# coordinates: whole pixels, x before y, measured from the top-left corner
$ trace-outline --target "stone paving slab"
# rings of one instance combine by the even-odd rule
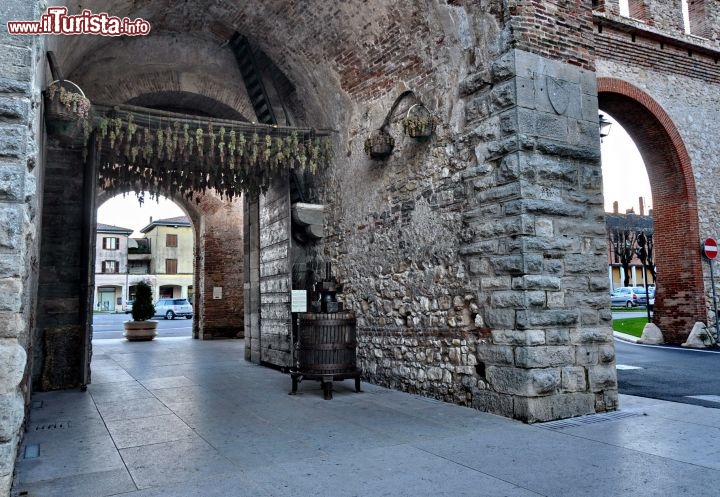
[[[145,347],[120,340],[96,340],[93,345],[106,375],[86,392],[68,391],[35,394],[28,427],[50,426],[27,433],[17,464],[14,497],[25,491],[27,497],[82,496],[176,497],[265,496],[507,496],[511,497],[548,496],[716,496],[720,481],[720,410],[620,395],[621,411],[558,422],[533,425],[363,383],[363,393],[355,393],[352,382],[337,383],[333,400],[325,402],[318,382],[303,382],[297,395],[289,396],[290,376],[244,361],[243,340],[205,341],[159,337]],[[25,445],[38,452],[35,458],[23,458]],[[58,421],[70,423],[58,429],[51,428]]]
[[[107,428],[117,448],[121,449],[194,438],[198,437],[192,429],[174,414],[107,421]]]
[[[197,478],[204,478],[209,475],[226,474],[238,472],[239,468],[210,445],[198,436],[188,440],[182,440],[151,444],[133,447],[120,450],[120,454],[136,484],[140,489],[145,488],[171,485],[178,482],[191,481]]]
[[[137,488],[126,468],[124,467],[119,469],[92,472],[62,477],[41,481],[25,481],[22,486],[28,497],[92,497],[118,495],[133,491]]]
[[[250,471],[247,476],[273,495],[280,497],[313,496],[332,497],[375,496],[385,495],[415,497],[419,496],[476,497],[537,497],[539,494],[473,469],[408,445],[403,444],[349,453],[331,458],[314,458],[278,465],[272,473],[265,470]]]
[[[156,398],[152,397],[148,398],[133,399],[122,402],[115,402],[97,403],[96,406],[104,421],[107,422],[118,420],[125,420],[162,415],[173,413],[165,405]]]

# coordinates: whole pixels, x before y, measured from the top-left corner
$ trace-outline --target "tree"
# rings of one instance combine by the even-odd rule
[[[637,238],[637,243],[638,247],[636,251],[638,257],[642,263],[652,275],[654,281],[656,281],[656,275],[654,259],[653,235],[652,231],[646,233],[643,231],[639,231]]]
[[[631,263],[636,256],[652,275],[654,282],[656,278],[653,245],[653,221],[651,216],[640,216],[633,213],[623,214],[615,213],[606,215],[606,228],[613,262],[622,266],[624,273],[623,286],[630,286],[631,268]]]
[[[152,300],[152,291],[150,286],[146,282],[142,281],[137,283],[136,288],[136,294],[132,309],[132,316],[134,321],[144,321],[152,318],[156,312]]]
[[[614,262],[620,264],[624,271],[624,279],[623,286],[630,286],[630,265],[635,253],[635,246],[637,235],[634,231],[627,229],[617,229],[609,233],[610,243],[613,248]]]

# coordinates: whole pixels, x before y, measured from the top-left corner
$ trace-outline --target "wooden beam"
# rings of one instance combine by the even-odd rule
[[[47,56],[53,80],[60,80],[60,81],[64,80],[64,76],[57,62],[55,55],[53,51],[48,51]]]

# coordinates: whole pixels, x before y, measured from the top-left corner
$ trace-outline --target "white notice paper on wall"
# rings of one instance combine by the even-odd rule
[[[291,299],[291,312],[295,313],[298,312],[303,313],[307,312],[307,290],[292,290]]]
[[[213,299],[222,299],[222,287],[213,287]]]

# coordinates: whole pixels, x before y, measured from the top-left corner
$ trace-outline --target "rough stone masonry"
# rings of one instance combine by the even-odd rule
[[[36,303],[40,206],[38,198],[38,184],[42,182],[42,147],[39,108],[41,87],[44,76],[44,39],[40,37],[10,37],[3,26],[0,32],[0,107],[0,457],[0,495],[9,495],[16,452],[20,441],[20,430],[25,417],[25,400],[29,397],[28,366],[30,362],[31,338]],[[38,2],[8,2],[0,6],[0,19],[35,18],[40,12]]]
[[[383,190],[392,203],[377,202],[354,219],[337,220],[344,229],[335,243],[338,264],[346,270],[348,304],[359,312],[359,357],[364,372],[375,382],[530,421],[545,420],[611,409],[617,406],[613,345],[606,299],[607,286],[600,171],[595,77],[592,71],[552,61],[522,50],[508,50],[480,74],[469,74],[464,81],[464,136],[440,139],[427,150],[416,151],[409,169],[392,160],[384,167],[397,183],[370,182],[369,189]],[[374,194],[349,182],[338,181],[338,203],[364,204]]]

